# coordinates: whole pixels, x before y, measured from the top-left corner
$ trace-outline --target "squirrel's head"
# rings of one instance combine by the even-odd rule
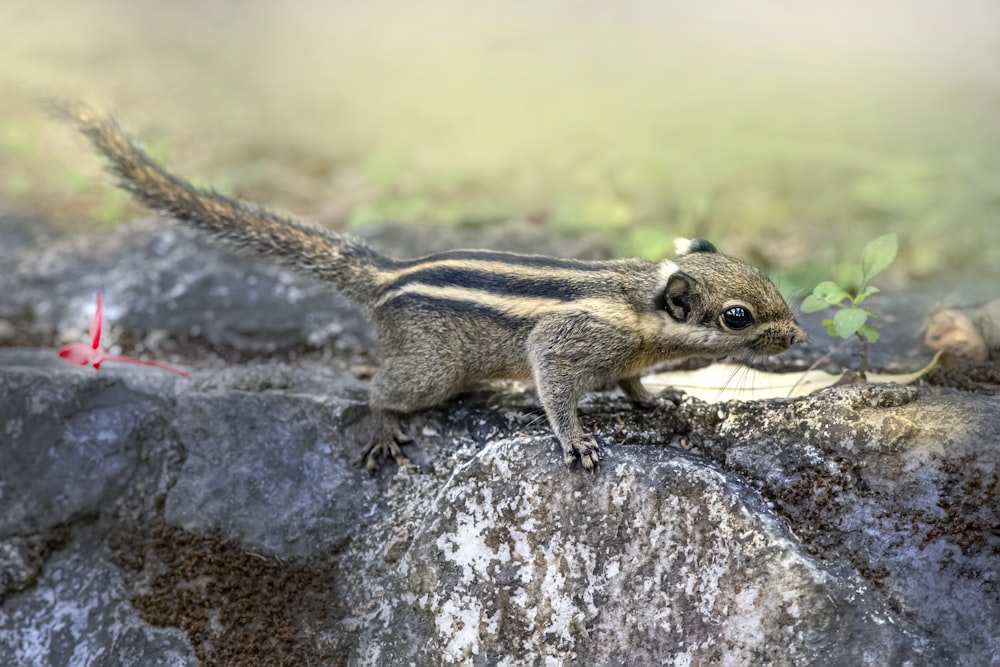
[[[771,280],[759,270],[740,260],[719,253],[710,242],[700,239],[676,239],[676,258],[662,263],[662,290],[657,301],[657,307],[676,323],[681,324],[691,338],[692,347],[710,350],[720,356],[745,357],[780,353],[793,345],[807,340],[807,334],[797,323],[787,303]]]

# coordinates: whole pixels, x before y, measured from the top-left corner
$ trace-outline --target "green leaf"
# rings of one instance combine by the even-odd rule
[[[830,304],[818,298],[814,295],[810,294],[803,301],[801,305],[801,309],[803,313],[814,313],[828,308]]]
[[[865,323],[868,316],[863,310],[851,308],[846,308],[837,312],[833,319],[832,327],[836,334],[843,338],[847,338],[856,333]]]
[[[835,305],[846,299],[851,299],[850,295],[838,285],[831,281],[823,281],[814,287],[812,295],[821,301],[829,305]]]
[[[854,297],[853,302],[856,306],[862,302],[868,297],[872,295],[881,292],[876,286],[867,285]]]
[[[870,241],[864,248],[862,252],[862,285],[865,285],[876,275],[890,265],[895,258],[898,250],[898,238],[896,234],[886,234]]]
[[[859,328],[857,333],[863,337],[869,343],[876,343],[880,336],[880,333],[878,329],[872,325],[866,323]]]

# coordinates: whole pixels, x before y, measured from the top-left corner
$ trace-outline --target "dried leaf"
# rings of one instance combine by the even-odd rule
[[[817,370],[801,373],[771,373],[731,364],[715,364],[695,371],[682,371],[653,374],[642,379],[649,390],[658,391],[668,388],[679,389],[701,400],[711,403],[733,400],[756,400],[804,396],[834,384],[842,377]],[[916,372],[903,374],[885,374],[867,373],[869,383],[888,383],[909,384],[920,378],[934,366],[941,353],[937,353],[928,365]]]

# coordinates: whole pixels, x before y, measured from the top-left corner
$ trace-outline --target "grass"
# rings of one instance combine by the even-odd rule
[[[79,97],[116,113],[156,156],[195,181],[339,228],[352,228],[385,218],[477,226],[523,216],[561,232],[599,231],[610,235],[623,255],[663,256],[676,235],[704,235],[728,251],[780,270],[795,290],[856,245],[855,240],[895,231],[901,238],[899,277],[920,279],[968,269],[996,276],[1000,258],[1000,131],[993,117],[1000,94],[1000,55],[988,49],[1000,12],[968,0],[943,10],[931,2],[838,10],[818,1],[776,18],[746,3],[720,1],[729,23],[680,3],[629,3],[620,6],[483,4],[473,11],[454,0],[415,7],[396,1],[363,6],[316,3],[161,3],[97,0],[91,3],[9,3],[0,8],[0,71],[17,72],[20,82]],[[76,229],[100,228],[142,214],[110,185],[83,141],[14,98],[0,114],[0,200]],[[921,41],[926,30],[937,30],[934,41]]]

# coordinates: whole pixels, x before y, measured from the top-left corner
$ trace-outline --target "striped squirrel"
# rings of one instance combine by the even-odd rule
[[[246,248],[329,283],[366,309],[376,328],[380,346],[379,364],[369,387],[374,432],[362,458],[369,469],[389,455],[400,465],[408,463],[400,447],[412,440],[400,430],[399,416],[440,403],[475,381],[491,379],[532,379],[568,466],[578,459],[585,469],[593,469],[602,455],[597,441],[581,428],[576,405],[584,392],[616,383],[630,400],[641,403],[652,399],[639,380],[641,370],[660,361],[691,356],[744,359],[777,353],[807,339],[776,287],[764,274],[740,260],[719,253],[708,241],[677,239],[675,259],[656,262],[639,259],[584,261],[480,250],[448,251],[413,260],[397,260],[381,255],[359,239],[314,227],[266,209],[198,188],[161,168],[113,120],[82,106],[65,105],[58,110],[70,118],[110,162],[109,169],[141,204],[240,248]]]

